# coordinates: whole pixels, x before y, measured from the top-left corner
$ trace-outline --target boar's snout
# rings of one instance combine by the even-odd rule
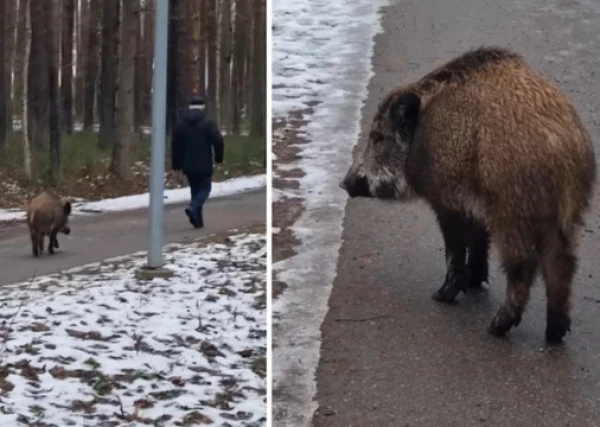
[[[351,198],[360,197],[372,197],[370,192],[369,185],[368,181],[366,177],[357,175],[349,172],[340,184],[340,187],[346,191]]]
[[[71,231],[71,230],[69,226],[65,226],[62,230],[62,231],[65,235],[69,235]]]

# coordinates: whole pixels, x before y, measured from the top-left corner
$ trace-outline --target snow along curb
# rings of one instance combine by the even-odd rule
[[[73,203],[73,216],[77,216],[109,212],[124,211],[145,208],[149,207],[149,193],[133,195],[88,202],[83,202],[77,201]],[[248,176],[240,177],[213,183],[210,198],[224,197],[246,192],[266,187],[266,174]],[[183,188],[171,189],[164,190],[164,201],[165,205],[181,203],[189,200],[190,195],[188,186]],[[25,219],[25,211],[21,209],[0,209],[0,222],[7,221],[17,221]]]

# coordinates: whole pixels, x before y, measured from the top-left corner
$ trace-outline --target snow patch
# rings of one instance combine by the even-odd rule
[[[123,211],[144,208],[149,206],[150,197],[149,193],[140,194],[89,202],[75,202],[73,205],[73,216],[78,216],[93,213],[98,213],[116,211]],[[213,183],[210,198],[221,197],[228,196],[265,187],[266,183],[266,174],[252,176],[240,177]],[[168,189],[164,191],[164,204],[174,204],[188,201],[190,197],[190,192],[189,187],[174,189]],[[25,215],[25,211],[21,209],[0,209],[0,221],[6,221],[23,220]]]
[[[185,422],[181,425],[203,424],[254,427],[266,425],[266,383],[264,378],[266,350],[266,241],[264,234],[244,234],[231,237],[225,243],[166,246],[166,266],[176,272],[172,278],[140,282],[134,277],[134,270],[145,263],[143,252],[81,267],[58,274],[0,288],[0,385],[2,408],[2,425],[76,425],[165,426]]]
[[[291,112],[305,110],[314,103],[314,114],[306,113],[304,119],[309,122],[303,129],[307,143],[300,146],[300,160],[292,165],[306,173],[299,181],[301,189],[295,193],[304,199],[304,212],[292,229],[301,242],[296,255],[274,265],[274,271],[288,286],[273,306],[273,335],[276,340],[274,345],[273,388],[274,425],[285,427],[308,427],[318,406],[314,400],[316,392],[315,376],[320,350],[320,326],[325,316],[341,245],[342,223],[347,196],[337,185],[351,162],[352,150],[358,138],[362,104],[366,96],[366,86],[371,76],[371,60],[374,33],[380,31],[379,10],[388,0],[344,0],[336,2],[324,0],[273,0],[273,116],[285,119]],[[278,192],[273,194],[279,199],[286,196],[285,192]]]

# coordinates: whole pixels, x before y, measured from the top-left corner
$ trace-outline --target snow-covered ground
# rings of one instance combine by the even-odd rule
[[[77,215],[115,211],[121,211],[149,207],[149,193],[140,194],[89,202],[77,202],[73,204],[73,216]],[[210,198],[222,197],[260,188],[265,187],[266,183],[266,174],[251,176],[241,177],[213,183]],[[165,190],[164,195],[164,200],[165,204],[173,204],[188,201],[190,196],[189,187]],[[0,221],[8,221],[24,219],[25,213],[23,210],[11,209],[0,209]]]
[[[305,210],[292,229],[302,243],[296,249],[298,254],[274,265],[274,271],[288,286],[273,306],[274,326],[273,404],[277,427],[307,427],[317,406],[313,400],[316,392],[314,377],[319,358],[320,342],[320,327],[326,312],[341,243],[342,223],[347,195],[337,187],[351,161],[351,154],[359,133],[360,112],[371,73],[372,38],[379,29],[379,10],[388,0],[273,0],[273,118],[285,117],[291,112],[307,109],[307,103],[318,102],[311,117],[304,117],[309,123],[301,129],[302,137],[310,142],[301,146],[300,161],[287,167],[297,167],[306,173],[299,179],[300,189],[291,195],[303,197]]]
[[[205,425],[258,427],[266,425],[266,237],[262,234],[240,234],[212,244],[172,245],[166,247],[166,266],[176,272],[172,278],[141,282],[135,279],[133,270],[146,262],[143,253],[113,259],[24,283],[0,287],[0,426],[7,427],[20,425],[55,426],[143,426]]]

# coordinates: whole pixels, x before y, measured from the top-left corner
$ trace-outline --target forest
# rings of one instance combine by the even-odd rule
[[[154,52],[154,0],[1,0],[0,5],[0,184],[0,207],[21,207],[31,195],[43,188],[51,187],[62,195],[93,200],[147,191],[149,170],[153,58]],[[264,172],[266,149],[266,0],[170,0],[167,102],[167,143],[173,126],[190,95],[197,94],[205,97],[208,114],[218,125],[225,136],[225,163],[216,172],[216,179]],[[171,173],[167,157],[166,187],[171,188],[183,184],[179,175]]]

